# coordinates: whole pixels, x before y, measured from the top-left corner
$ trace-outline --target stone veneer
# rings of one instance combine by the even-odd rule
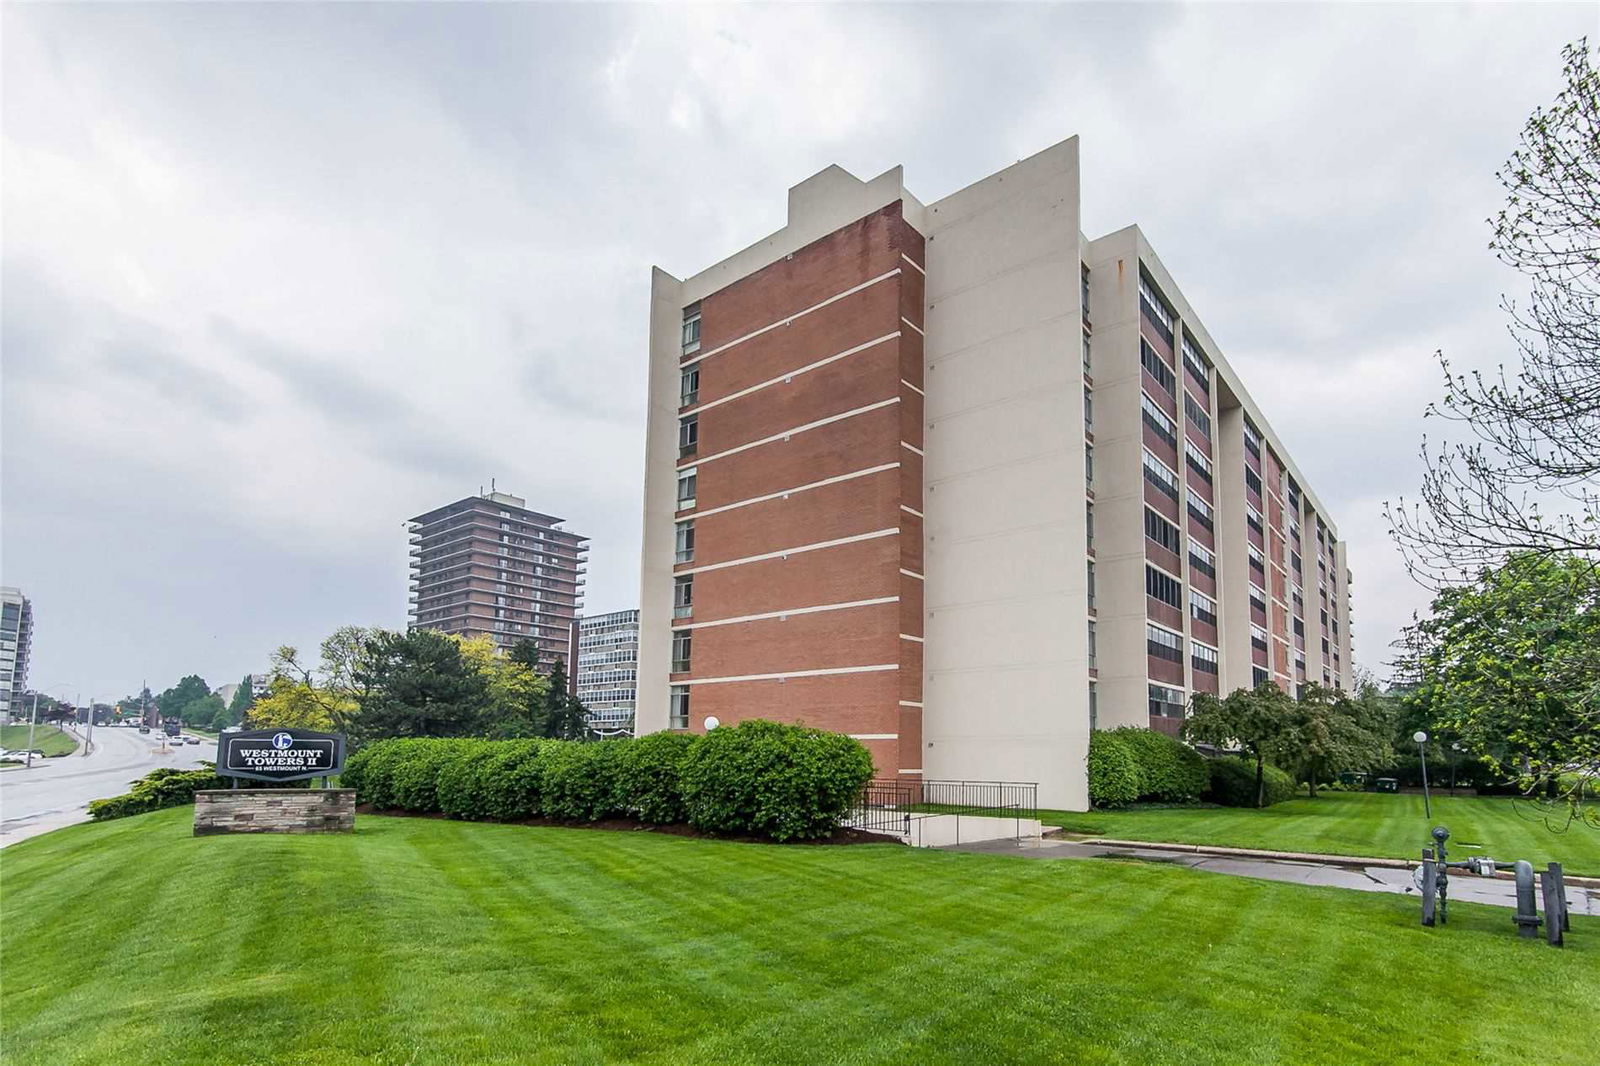
[[[351,789],[277,789],[198,790],[195,794],[194,836],[230,833],[312,833],[353,831],[355,815],[355,791]]]

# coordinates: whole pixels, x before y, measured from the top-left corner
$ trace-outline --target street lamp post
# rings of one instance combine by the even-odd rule
[[[1459,758],[1459,754],[1462,749],[1460,743],[1452,742],[1451,747],[1451,774],[1450,795],[1455,796],[1457,766]]]
[[[1413,735],[1414,741],[1418,744],[1421,761],[1421,774],[1425,804],[1425,817],[1431,822],[1431,803],[1430,799],[1426,763],[1426,743],[1429,735],[1425,732],[1420,730]]]
[[[37,722],[38,700],[39,693],[36,689],[33,693],[32,711],[28,739],[28,750],[26,756],[25,768],[31,769],[31,764],[35,739],[35,733]]]

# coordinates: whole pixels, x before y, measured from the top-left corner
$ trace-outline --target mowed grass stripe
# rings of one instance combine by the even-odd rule
[[[1600,922],[1579,918],[1566,952],[1516,939],[1506,911],[1457,906],[1448,931],[1417,928],[1414,900],[1256,882],[1149,864],[1039,861],[883,847],[771,847],[659,836],[363,816],[356,835],[189,838],[187,809],[41,837],[9,849],[0,947],[6,974],[0,1027],[10,1063],[274,1064],[1080,1062],[1300,1063],[1508,1058],[1538,1041],[1552,1061],[1582,1061],[1600,1017]],[[60,885],[134,869],[161,894],[172,934],[137,953],[75,963],[78,939],[114,934],[115,916],[102,909],[66,943],[37,950],[59,913],[48,897]],[[1435,1037],[1416,1018],[1460,1018]],[[1528,1011],[1529,995],[1562,1010]],[[15,984],[25,962],[34,988]]]

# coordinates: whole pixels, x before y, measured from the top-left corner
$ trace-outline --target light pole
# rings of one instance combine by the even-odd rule
[[[1462,749],[1460,744],[1456,742],[1452,742],[1451,747],[1451,773],[1450,796],[1455,796],[1457,766],[1459,758],[1459,753]]]
[[[28,739],[28,750],[26,756],[25,769],[31,769],[31,764],[35,739],[35,733],[37,721],[38,701],[39,693],[37,689],[33,692],[32,711]]]
[[[1431,822],[1431,808],[1426,763],[1426,743],[1429,735],[1425,732],[1420,730],[1414,734],[1413,739],[1418,745],[1421,758],[1421,773],[1425,804],[1425,817]]]

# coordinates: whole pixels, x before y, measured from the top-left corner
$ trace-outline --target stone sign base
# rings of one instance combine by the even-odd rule
[[[231,833],[313,833],[353,831],[355,815],[355,791],[351,789],[241,789],[196,791],[193,832],[195,836]]]

